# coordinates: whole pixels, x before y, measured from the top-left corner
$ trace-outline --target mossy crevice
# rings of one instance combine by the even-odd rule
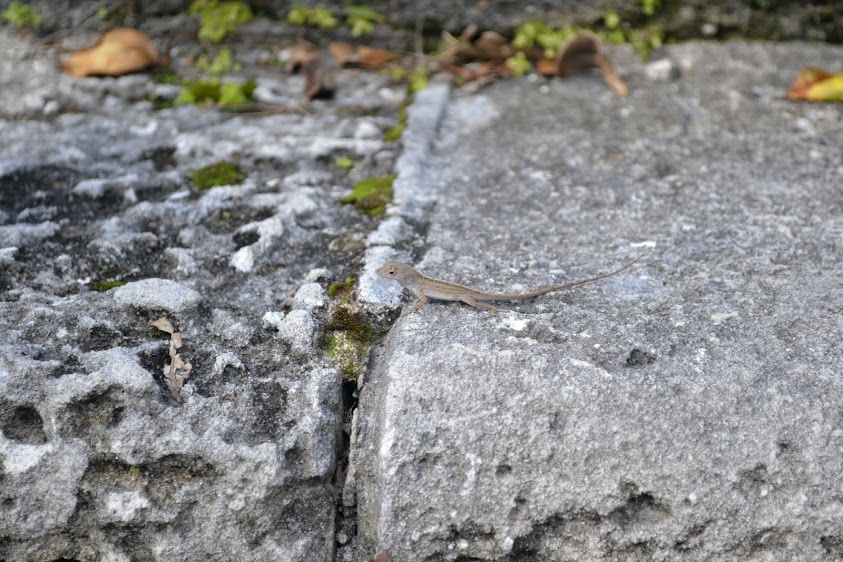
[[[366,355],[373,337],[373,328],[357,310],[352,298],[356,280],[348,277],[345,281],[333,283],[329,286],[328,292],[333,302],[333,311],[330,318],[324,327],[323,340],[324,346],[329,356],[333,361],[342,378],[347,381],[356,381],[363,368]]]
[[[100,292],[104,292],[117,287],[123,286],[126,284],[124,281],[114,280],[101,280],[92,282],[89,286],[92,291]]]

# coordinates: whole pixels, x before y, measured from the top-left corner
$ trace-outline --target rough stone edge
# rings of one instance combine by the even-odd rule
[[[421,235],[420,226],[435,201],[440,188],[435,172],[428,165],[433,146],[439,135],[451,95],[450,83],[437,83],[429,86],[415,94],[415,98],[408,110],[407,126],[401,138],[403,149],[395,165],[395,174],[393,203],[389,205],[386,218],[367,238],[364,265],[359,279],[358,300],[373,312],[380,313],[386,308],[395,306],[401,301],[401,287],[383,287],[374,271],[390,259],[401,258],[403,254],[395,247],[400,243],[417,238]]]
[[[358,285],[358,302],[375,314],[380,316],[389,308],[397,306],[400,302],[403,288],[382,283],[374,271],[389,259],[410,257],[398,247],[422,236],[425,218],[436,199],[441,187],[441,180],[429,165],[435,144],[441,134],[452,90],[449,83],[435,83],[418,92],[408,111],[407,125],[401,139],[403,148],[395,165],[394,198],[387,210],[387,216],[367,238],[364,262]],[[359,514],[359,496],[357,488],[360,472],[372,466],[372,455],[378,455],[377,451],[360,449],[361,437],[377,427],[376,419],[380,417],[377,412],[366,413],[366,405],[375,406],[379,403],[361,392],[360,401],[352,417],[347,477],[342,492],[342,505],[347,506],[355,505]],[[366,529],[361,535],[360,520],[358,515],[354,555],[355,559],[362,560],[361,556],[376,546],[377,536]],[[382,368],[377,366],[388,362],[380,351],[374,350],[368,372]],[[358,381],[358,387],[362,392],[363,381],[363,376]],[[369,382],[373,377],[364,375]]]

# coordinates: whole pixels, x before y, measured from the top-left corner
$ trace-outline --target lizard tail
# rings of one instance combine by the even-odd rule
[[[593,277],[563,284],[548,287],[525,293],[516,293],[495,295],[495,300],[522,300],[537,297],[549,293],[564,290],[585,284],[595,282],[602,279],[616,275],[626,270],[642,259],[645,254],[641,254],[633,260],[618,269]]]

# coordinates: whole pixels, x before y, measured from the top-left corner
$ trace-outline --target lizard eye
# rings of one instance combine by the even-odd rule
[[[396,270],[394,269],[390,269],[389,274],[390,275],[394,275],[396,272]]]

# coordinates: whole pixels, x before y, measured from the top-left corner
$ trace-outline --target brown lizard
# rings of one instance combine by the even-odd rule
[[[412,314],[427,304],[432,299],[447,301],[460,301],[472,306],[497,312],[498,309],[488,304],[489,301],[505,301],[530,299],[552,292],[563,290],[580,285],[597,281],[617,274],[625,270],[641,259],[639,255],[636,259],[616,270],[586,279],[548,287],[525,293],[492,293],[477,290],[455,283],[430,277],[416,271],[409,265],[394,261],[390,261],[375,271],[378,275],[395,280],[418,297],[419,302],[410,309],[407,314]]]

